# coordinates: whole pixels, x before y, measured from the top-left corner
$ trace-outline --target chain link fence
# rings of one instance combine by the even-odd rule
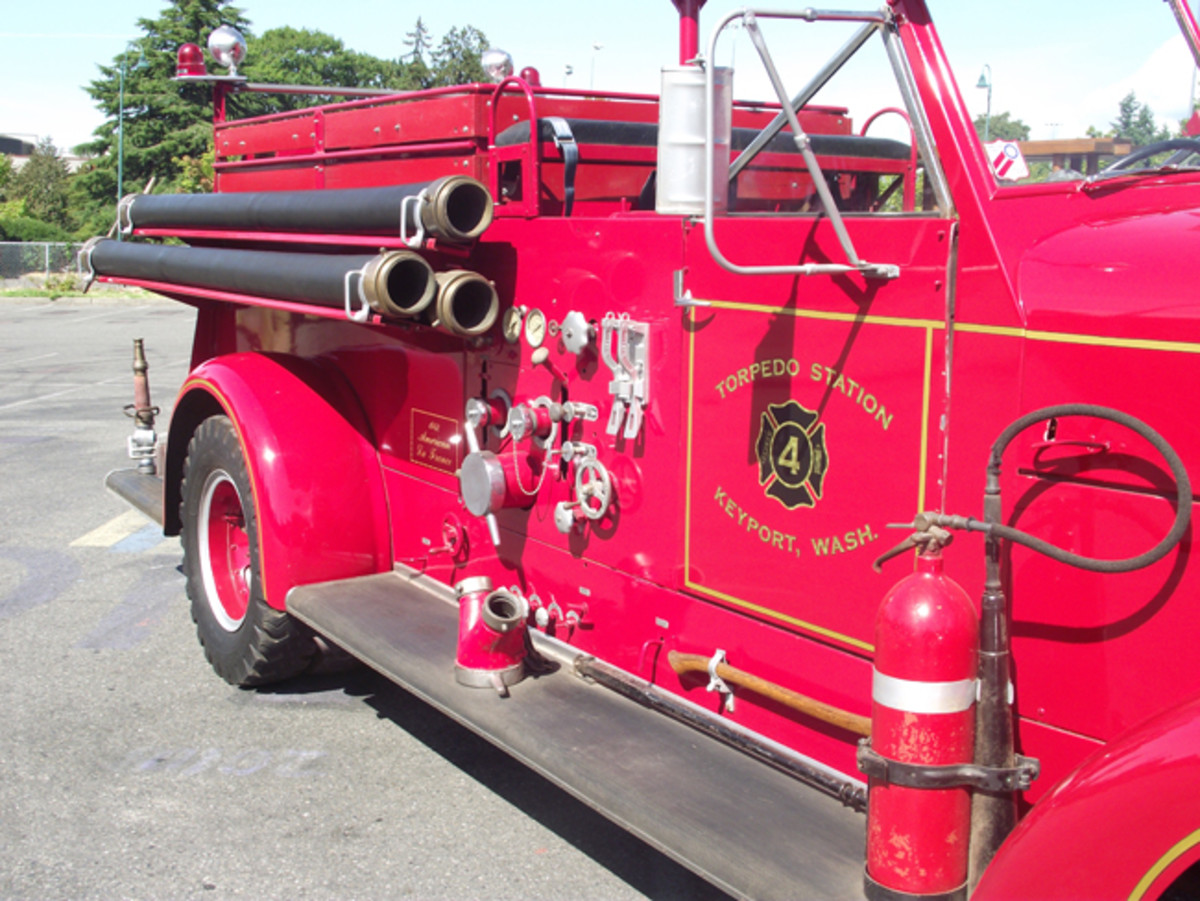
[[[33,277],[45,278],[54,274],[66,274],[81,275],[82,271],[77,254],[82,245],[74,243],[25,242],[0,242],[0,277],[6,280]]]
[[[0,285],[7,289],[38,288],[54,285],[82,284],[83,271],[78,256],[82,244],[51,242],[0,242]]]

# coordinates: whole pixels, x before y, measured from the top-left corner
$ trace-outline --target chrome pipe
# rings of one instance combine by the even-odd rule
[[[579,651],[536,630],[530,630],[529,634],[534,648],[541,656],[570,669],[581,677],[614,691],[642,705],[686,724],[837,799],[858,812],[866,811],[866,786],[831,767],[757,734],[694,703],[679,697],[612,665]]]
[[[845,64],[870,38],[881,27],[879,22],[870,22],[862,27],[822,69],[814,75],[807,85],[792,98],[790,107],[797,112],[809,103],[813,98]],[[737,176],[772,139],[779,134],[788,122],[786,113],[781,110],[769,124],[754,138],[731,164],[729,170],[729,178],[732,182]]]
[[[953,202],[946,177],[940,163],[930,125],[926,116],[909,62],[895,27],[883,28],[882,34],[885,48],[907,112],[924,169],[926,181],[933,193],[939,211],[944,217],[953,218],[954,214]]]

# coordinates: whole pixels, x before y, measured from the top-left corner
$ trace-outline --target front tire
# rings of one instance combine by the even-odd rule
[[[257,515],[247,467],[235,429],[227,416],[214,416],[203,421],[191,438],[184,463],[181,506],[183,566],[198,638],[214,671],[229,683],[241,686],[263,685],[287,679],[306,670],[318,650],[311,632],[285,612],[271,608],[263,597]]]

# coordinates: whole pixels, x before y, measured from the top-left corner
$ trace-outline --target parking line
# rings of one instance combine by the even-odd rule
[[[142,528],[111,546],[112,552],[127,553],[137,553],[154,548],[164,540],[162,528],[156,523],[152,522],[142,525]]]
[[[138,306],[118,306],[112,309],[86,316],[66,320],[61,324],[76,324],[110,316],[140,311],[148,308],[148,304]]]
[[[0,362],[0,367],[19,365],[53,357],[59,356],[59,352],[48,353],[13,361]]]
[[[129,510],[71,542],[70,547],[110,547],[138,532],[146,526],[148,521],[145,515],[136,510]]]
[[[100,386],[106,386],[124,380],[130,380],[128,374],[85,385],[75,386],[48,394],[0,405],[0,411],[11,409],[33,403],[50,399]]]

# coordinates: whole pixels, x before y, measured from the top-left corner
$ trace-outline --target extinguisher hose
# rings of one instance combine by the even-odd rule
[[[1093,572],[1110,573],[1128,572],[1148,566],[1163,558],[1180,540],[1189,526],[1193,497],[1189,476],[1178,454],[1154,429],[1135,417],[1113,409],[1089,404],[1062,404],[1037,410],[1017,419],[1002,432],[993,444],[988,462],[985,495],[998,495],[1002,456],[1006,448],[1019,433],[1037,423],[1065,416],[1087,416],[1114,422],[1127,428],[1144,438],[1157,450],[1167,464],[1176,485],[1176,514],[1171,529],[1154,547],[1133,557],[1115,560],[1091,558],[1070,552],[1003,523],[972,520],[966,528],[1019,544],[1062,563]]]

